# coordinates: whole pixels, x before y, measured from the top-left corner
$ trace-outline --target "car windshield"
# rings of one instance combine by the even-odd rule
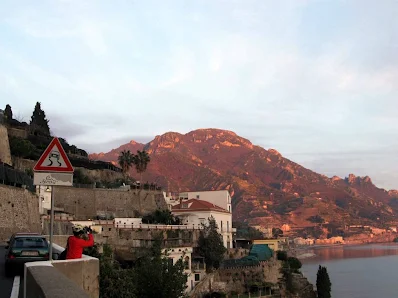
[[[48,246],[46,239],[37,237],[19,237],[15,239],[13,246],[15,248],[44,248]]]

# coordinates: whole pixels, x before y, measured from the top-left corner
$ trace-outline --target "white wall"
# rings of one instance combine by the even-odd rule
[[[231,201],[232,199],[228,191],[229,190],[221,190],[219,191],[208,191],[190,192],[180,193],[180,198],[182,197],[190,199],[197,199],[206,201],[223,208],[228,211],[232,213],[232,208]]]
[[[36,186],[36,194],[38,195],[39,199],[39,213],[42,214],[47,214],[47,210],[50,210],[51,208],[51,186],[48,187],[50,191],[45,191],[47,190],[47,186]]]
[[[90,221],[70,221],[70,223],[74,224],[72,225],[78,224],[82,225],[84,227],[91,227],[96,224],[94,223],[96,222]]]
[[[142,218],[116,218],[115,217],[114,222],[115,227],[120,226],[122,227],[124,225],[134,225],[138,226],[138,225],[142,224]]]
[[[172,206],[174,206],[180,203],[179,199],[177,198],[172,198],[174,197],[170,194],[165,193],[167,192],[163,192],[163,195],[169,210],[171,211],[172,210]]]
[[[231,213],[212,211],[190,211],[192,212],[187,211],[173,210],[172,214],[179,217],[183,220],[182,224],[193,224],[196,226],[203,224],[207,224],[210,217],[213,216],[217,224],[219,232],[223,237],[223,242],[225,247],[232,248],[232,215]]]

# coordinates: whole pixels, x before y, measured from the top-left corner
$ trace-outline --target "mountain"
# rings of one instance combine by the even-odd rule
[[[143,180],[155,182],[172,191],[178,192],[183,191],[228,189],[233,196],[234,220],[264,225],[273,224],[288,224],[292,226],[312,226],[319,221],[339,224],[360,224],[379,225],[394,221],[398,211],[398,191],[388,192],[375,186],[369,177],[357,177],[351,173],[345,179],[335,176],[330,178],[305,168],[285,158],[275,149],[266,150],[237,135],[233,132],[219,129],[199,129],[185,134],[170,132],[157,136],[150,142],[144,145],[133,141],[107,153],[93,154],[89,158],[117,163],[118,152],[130,149],[133,153],[144,148],[150,154],[151,160]],[[133,169],[131,175],[136,175]]]
[[[106,153],[101,152],[97,154],[95,153],[89,155],[89,158],[93,160],[99,160],[106,161],[110,162],[115,165],[118,165],[118,157],[120,152],[125,150],[129,150],[133,153],[136,153],[137,150],[141,150],[144,148],[144,144],[138,143],[134,141],[130,141],[130,142],[110,151]]]

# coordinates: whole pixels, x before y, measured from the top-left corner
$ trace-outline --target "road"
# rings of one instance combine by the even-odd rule
[[[10,298],[12,288],[13,284],[13,278],[7,278],[5,277],[4,266],[4,262],[5,250],[4,246],[1,246],[0,249],[0,290],[1,288],[0,294],[0,298]]]
[[[0,246],[0,290],[1,288],[0,294],[0,298],[10,298],[13,285],[14,281],[14,277],[8,278],[6,278],[5,275],[4,269],[4,265],[5,257],[4,259],[5,253],[5,248],[4,246]],[[21,277],[21,282],[19,294],[19,297],[22,297],[23,290],[22,288],[23,284],[23,280]]]

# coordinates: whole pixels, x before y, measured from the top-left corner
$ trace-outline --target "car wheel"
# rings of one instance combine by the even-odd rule
[[[10,265],[5,265],[5,276],[8,277],[12,277],[13,275],[13,273],[11,269]]]

